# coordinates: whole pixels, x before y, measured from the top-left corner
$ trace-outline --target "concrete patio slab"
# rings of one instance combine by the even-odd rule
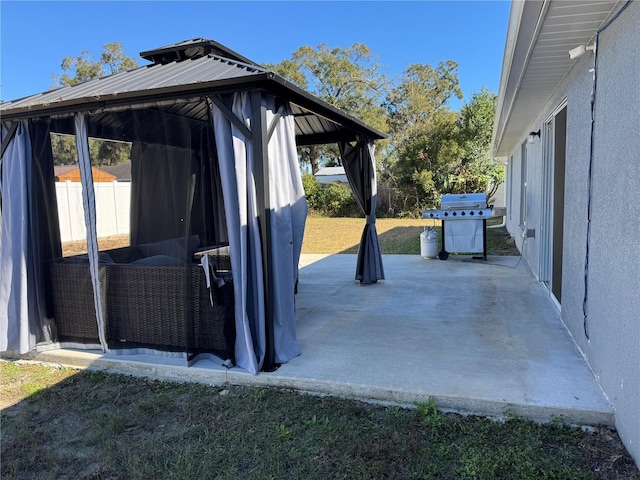
[[[570,423],[614,425],[613,410],[586,363],[561,322],[559,312],[545,289],[517,257],[490,257],[485,261],[453,256],[446,261],[426,260],[414,255],[386,255],[383,259],[386,279],[374,285],[362,286],[353,280],[356,255],[302,255],[299,289],[296,299],[297,331],[303,354],[274,372],[252,375],[238,368],[226,369],[210,361],[200,361],[188,368],[182,359],[145,355],[104,355],[100,353],[57,350],[38,353],[36,360],[184,381],[197,381],[206,383],[281,387],[358,399],[407,405],[433,398],[441,409],[492,416],[517,415],[543,421],[561,416]]]

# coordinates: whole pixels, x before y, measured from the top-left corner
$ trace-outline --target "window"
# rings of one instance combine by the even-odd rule
[[[521,145],[521,159],[520,182],[520,213],[519,224],[521,228],[525,229],[526,217],[527,179],[527,148],[526,141]]]
[[[513,155],[510,157],[508,169],[509,175],[508,186],[507,184],[508,190],[508,196],[509,200],[508,211],[508,217],[510,221],[512,218],[513,207],[514,175],[513,171],[514,169],[514,164]]]

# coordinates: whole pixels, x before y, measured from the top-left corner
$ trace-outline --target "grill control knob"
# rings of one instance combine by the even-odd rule
[[[484,214],[482,213],[484,212],[480,211],[479,210],[478,215],[482,216]]]
[[[461,214],[463,216],[467,215],[466,214],[466,212],[462,211]]]
[[[453,212],[453,216],[457,216],[457,212]]]
[[[445,212],[444,215],[446,218],[448,216],[448,212]]]
[[[434,216],[434,214],[432,213],[430,213],[430,217],[433,218]]]
[[[474,211],[470,211],[469,215],[472,216],[474,215]]]

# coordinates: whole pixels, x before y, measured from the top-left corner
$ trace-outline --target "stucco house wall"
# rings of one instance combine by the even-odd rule
[[[589,342],[584,336],[574,335],[589,361],[604,390],[615,408],[619,433],[636,460],[640,461],[640,281],[640,206],[637,199],[640,194],[640,59],[640,3],[635,2],[600,36],[593,173],[592,220],[589,259],[588,313]],[[582,322],[575,314],[573,303],[570,316],[568,311],[565,320],[572,331],[578,330]]]
[[[566,100],[567,116],[563,253],[561,315],[563,321],[615,409],[617,430],[631,454],[640,465],[640,294],[640,205],[640,56],[640,2],[633,2],[599,37],[591,198],[591,221],[588,260],[586,321],[583,312],[587,242],[591,129],[591,105],[593,54],[589,52],[579,59],[530,124],[526,132],[542,130],[543,137],[526,144],[527,166],[527,229],[535,229],[535,236],[524,241],[519,219],[520,200],[521,146],[527,139],[526,133],[519,144],[508,156],[508,206],[507,227],[523,253],[534,274],[539,278],[541,252],[540,237],[543,172],[544,122]]]

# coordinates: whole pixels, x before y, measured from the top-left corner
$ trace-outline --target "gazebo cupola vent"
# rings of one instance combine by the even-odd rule
[[[200,58],[211,54],[220,56],[224,58],[259,67],[260,65],[213,40],[201,38],[194,38],[154,49],[140,52],[140,56],[144,59],[156,64],[165,64],[177,61]]]

